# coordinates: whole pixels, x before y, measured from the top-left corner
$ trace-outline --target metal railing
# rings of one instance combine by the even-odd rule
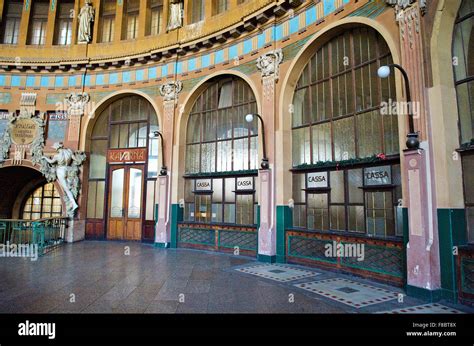
[[[52,249],[60,245],[64,242],[66,229],[68,224],[68,218],[45,218],[47,219],[31,220],[5,219],[0,219],[0,244],[9,245],[36,245],[38,248],[38,255],[43,255]]]

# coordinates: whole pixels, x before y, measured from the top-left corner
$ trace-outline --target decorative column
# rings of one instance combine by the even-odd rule
[[[158,207],[157,220],[155,228],[155,246],[165,248],[172,246],[172,241],[170,215],[170,206],[171,200],[169,184],[170,184],[170,175],[171,169],[169,169],[166,175],[159,175],[157,182],[156,194],[159,196]],[[174,117],[174,113],[178,98],[183,86],[181,81],[174,81],[160,86],[160,93],[163,98],[163,122],[162,127],[163,141],[162,141],[164,157],[162,157],[164,167],[166,162],[171,162],[172,137]]]
[[[427,106],[425,78],[424,61],[422,27],[421,19],[426,9],[426,2],[422,0],[399,1],[387,0],[388,4],[395,6],[396,18],[399,25],[401,53],[401,64],[405,69],[409,77],[412,93],[412,104],[407,105],[413,109],[415,130],[419,132],[420,148],[413,150],[405,150],[402,163],[404,167],[403,182],[405,186],[405,204],[408,210],[408,240],[406,252],[407,262],[407,294],[416,296],[431,300],[438,300],[440,292],[440,263],[439,244],[437,228],[435,185],[435,177],[433,173],[433,163],[431,130]]]
[[[260,220],[258,232],[258,261],[271,262],[276,262],[276,224],[274,186],[273,182],[274,178],[273,170],[275,159],[274,121],[275,117],[275,86],[279,77],[279,66],[284,58],[281,49],[269,52],[261,56],[257,60],[257,68],[261,71],[263,92],[261,116],[265,124],[264,130],[265,132],[264,137],[267,141],[266,145],[269,150],[266,154],[269,161],[269,169],[260,169],[258,178],[260,189],[259,203],[260,207]]]
[[[79,140],[81,125],[81,119],[85,112],[85,108],[89,101],[91,97],[86,93],[70,93],[65,97],[65,101],[67,108],[67,112],[69,123],[68,128],[67,141],[74,143],[75,149],[78,149],[79,144]]]
[[[68,128],[68,132],[66,136],[66,140],[71,149],[76,150],[79,148],[81,125],[82,116],[85,114],[86,106],[90,100],[90,96],[86,93],[70,93],[64,99],[69,123]],[[77,213],[77,217],[74,217],[74,213],[70,214],[70,218],[66,238],[68,242],[73,242],[83,240],[85,237],[85,215],[80,208],[85,201],[79,194],[77,202],[79,206],[79,212]],[[84,178],[82,169],[81,171],[77,173],[81,175],[82,182]]]

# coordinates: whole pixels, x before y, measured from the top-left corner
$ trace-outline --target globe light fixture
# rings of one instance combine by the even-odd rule
[[[254,117],[257,117],[260,121],[262,128],[262,142],[263,156],[261,162],[261,169],[267,169],[269,168],[269,164],[268,159],[266,153],[265,137],[264,124],[263,120],[260,115],[256,114],[248,114],[245,116],[245,120],[249,123],[253,122],[254,121]]]
[[[407,134],[407,138],[406,145],[408,149],[418,149],[420,144],[418,137],[418,133],[414,131],[413,113],[413,109],[411,97],[410,86],[408,76],[406,72],[400,65],[396,64],[390,64],[383,66],[379,67],[377,73],[380,78],[387,78],[391,73],[391,67],[396,68],[402,73],[404,80],[408,107],[409,133]]]

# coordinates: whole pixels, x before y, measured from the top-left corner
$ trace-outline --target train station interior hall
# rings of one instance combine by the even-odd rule
[[[0,313],[474,313],[474,2],[467,0],[0,0],[0,278]]]

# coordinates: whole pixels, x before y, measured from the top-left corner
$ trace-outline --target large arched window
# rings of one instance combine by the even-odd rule
[[[469,0],[464,0],[461,5],[455,26],[453,44],[453,56],[455,81],[457,94],[460,132],[460,141],[462,145],[462,157],[464,188],[467,219],[467,235],[469,243],[474,243],[474,134],[474,25],[474,4]]]
[[[47,183],[47,184],[40,186],[31,193],[26,200],[23,206],[23,210],[22,219],[29,220],[34,220],[55,217],[62,217],[62,205],[60,196],[53,183]]]
[[[245,224],[252,224],[256,221],[254,211],[257,202],[254,191],[254,178],[257,174],[257,145],[258,127],[255,119],[252,123],[245,122],[245,114],[257,112],[255,97],[250,87],[242,80],[238,78],[221,78],[209,82],[206,88],[196,101],[193,107],[188,121],[186,139],[185,200],[186,204],[185,215],[185,221]]]
[[[391,101],[396,102],[395,83],[394,78],[380,79],[377,75],[377,68],[393,62],[390,51],[384,39],[372,28],[362,27],[347,30],[319,47],[304,69],[296,86],[293,103],[292,129],[293,189],[294,208],[293,227],[324,231],[346,231],[364,233],[370,236],[389,237],[399,235],[395,221],[396,205],[401,197],[400,180],[398,122]],[[386,162],[380,163],[376,156],[388,157]]]

